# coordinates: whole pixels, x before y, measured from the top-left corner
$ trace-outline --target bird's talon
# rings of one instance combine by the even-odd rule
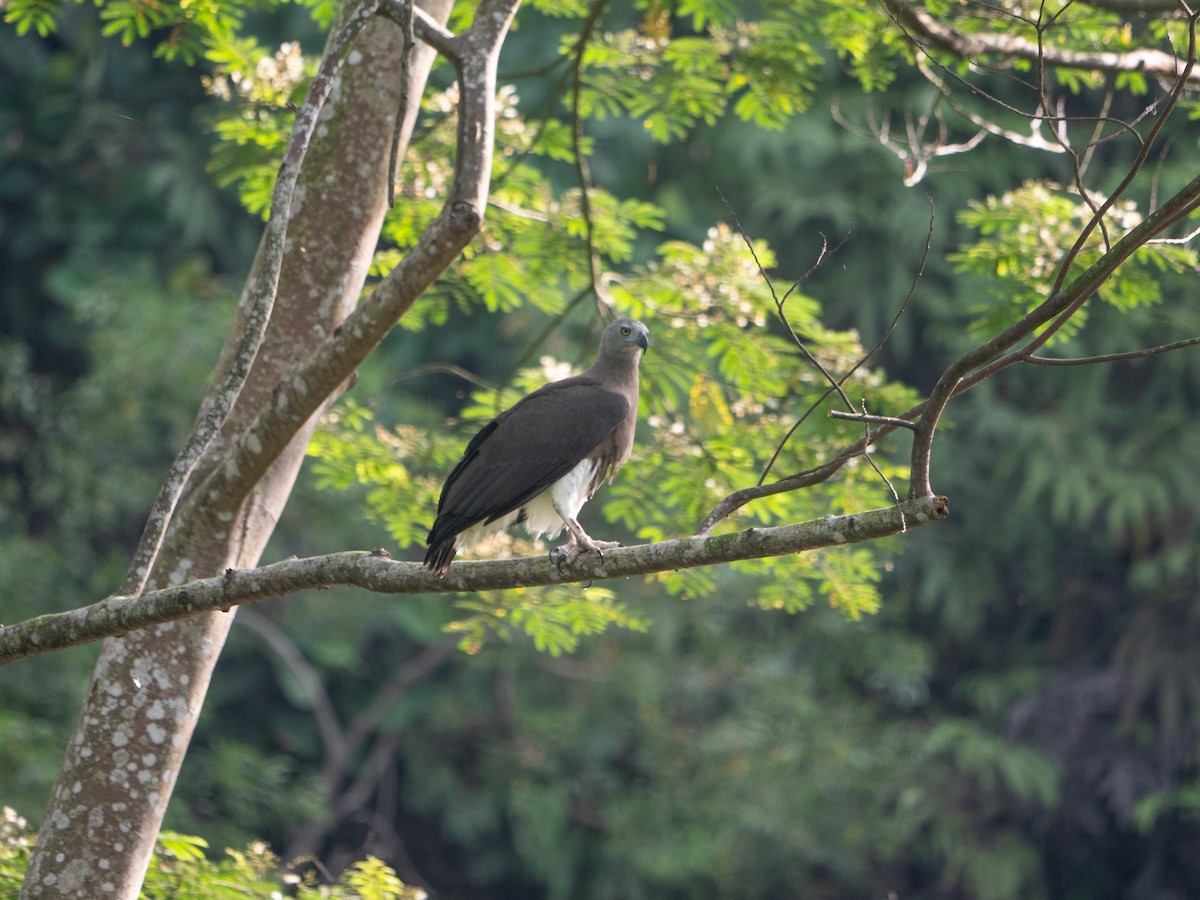
[[[550,561],[553,563],[560,574],[563,572],[563,566],[571,563],[578,557],[579,553],[569,544],[553,547],[549,554]]]

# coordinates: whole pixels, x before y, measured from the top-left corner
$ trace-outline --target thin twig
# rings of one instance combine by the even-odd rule
[[[900,516],[901,528],[901,533],[907,533],[907,524],[900,498],[892,482],[879,466],[870,451],[871,447],[870,438],[870,416],[867,411],[866,399],[861,404],[864,427],[864,448],[863,457],[868,463],[876,474],[886,485]],[[897,424],[905,426],[912,424],[900,419],[887,419],[884,424]],[[836,411],[830,411],[832,415]]]
[[[413,22],[413,0],[401,0],[400,25],[403,37],[403,42],[400,59],[400,89],[392,139],[389,154],[387,198],[389,207],[393,207],[396,194],[396,174],[399,164],[399,151],[404,123],[408,109],[411,53],[415,45]]]
[[[854,410],[853,404],[843,389],[840,382],[833,377],[808,349],[795,332],[787,318],[784,308],[785,301],[798,286],[819,268],[829,251],[827,241],[822,235],[822,245],[816,261],[806,272],[794,281],[782,298],[778,296],[772,280],[761,263],[748,236],[742,226],[738,217],[718,186],[717,191],[731,217],[772,297],[779,318],[793,343],[807,360],[823,375],[830,385],[816,402],[811,405],[788,430],[778,443],[757,484],[761,486],[783,449],[799,428],[830,394],[837,392],[849,409]],[[840,249],[847,238],[843,238],[836,249]]]
[[[597,302],[597,308],[602,316],[611,315],[610,306],[600,279],[599,255],[595,243],[595,230],[591,209],[590,193],[591,187],[589,171],[583,149],[583,117],[581,111],[581,102],[583,82],[583,61],[588,42],[609,0],[595,0],[581,29],[580,38],[576,43],[574,56],[571,117],[572,129],[572,148],[577,178],[580,185],[580,207],[585,229],[585,238],[591,288]]]
[[[1079,154],[1070,143],[1068,133],[1063,120],[1063,111],[1061,101],[1057,113],[1051,110],[1046,78],[1045,53],[1045,33],[1055,22],[1066,6],[1047,21],[1043,21],[1045,6],[1044,1],[1039,7],[1038,18],[1035,24],[1037,55],[1036,69],[1037,75],[1036,85],[1039,107],[1044,113],[1046,119],[1059,122],[1060,126],[1052,131],[1054,139],[1070,157],[1072,162],[1072,176],[1077,193],[1092,212],[1092,222],[1100,231],[1105,251],[1111,250],[1111,242],[1104,217],[1107,207],[1095,203],[1084,183],[1084,170]],[[1081,249],[1090,233],[1090,228],[1085,228],[1077,242],[1076,248]],[[1060,272],[1061,277],[1074,258],[1074,253],[1069,252]],[[1061,286],[1061,282],[1054,287]]]
[[[575,294],[563,310],[552,318],[518,355],[510,367],[498,381],[495,390],[495,413],[500,414],[503,393],[516,375],[542,346],[552,333],[559,328],[576,308],[594,292],[590,283]]]
[[[932,197],[926,196],[929,207],[929,217],[925,242],[918,265],[906,294],[888,326],[879,337],[874,345],[842,378],[843,383],[877,354],[891,337],[901,318],[905,314],[922,279],[929,258],[936,219],[934,205]]]
[[[327,758],[339,760],[339,764],[345,761],[348,755],[346,738],[334,703],[326,690],[319,674],[296,645],[276,622],[254,609],[247,609],[236,619],[239,625],[247,627],[258,635],[289,670],[299,683],[312,708],[318,731],[324,745]]]
[[[755,251],[752,243],[742,226],[739,219],[721,190],[717,186],[717,191],[750,253],[773,299],[778,317],[788,334],[790,339],[809,363],[815,367],[838,394],[849,409],[853,410],[854,406],[837,381],[811,352],[795,332],[787,318],[784,308],[786,301],[799,285],[821,266],[828,252],[828,243],[823,237],[821,250],[816,261],[806,272],[793,282],[781,299],[778,295],[772,280],[765,270]]]
[[[1023,361],[1034,365],[1067,367],[1072,366],[1080,366],[1137,360],[1200,344],[1200,337],[1191,338],[1144,349],[1076,358],[1054,358],[1031,355],[1023,357]]]
[[[1063,146],[1056,140],[1048,140],[1041,134],[1043,127],[1050,123],[1057,131],[1071,123],[1092,123],[1096,126],[1113,125],[1116,129],[1113,134],[1095,140],[1097,145],[1109,142],[1122,134],[1129,133],[1139,138],[1134,126],[1155,109],[1152,102],[1130,122],[1106,116],[1076,116],[1056,115],[1049,120],[1040,112],[1028,112],[1006,102],[966,79],[960,74],[924,55],[917,59],[917,71],[934,86],[951,109],[977,127],[1012,144],[1050,153],[1063,153]],[[1031,126],[1029,137],[1018,133],[972,111],[957,101],[943,75],[955,81],[972,94],[981,98],[990,105],[1029,121]],[[941,73],[934,72],[935,65]]]
[[[925,243],[920,261],[907,293],[890,323],[871,349],[852,366],[841,378],[838,383],[839,387],[880,351],[892,334],[909,305],[922,278],[931,249],[932,234],[934,230],[935,218],[932,198],[927,198],[930,205],[930,215]],[[824,391],[789,429],[778,444],[758,480],[757,485],[761,487],[772,470],[784,447],[802,424],[823,404],[834,390],[830,388]]]
[[[874,424],[886,424],[911,430],[917,429],[915,423],[902,418],[862,413],[850,413],[838,410],[831,410],[827,414],[830,418]]]

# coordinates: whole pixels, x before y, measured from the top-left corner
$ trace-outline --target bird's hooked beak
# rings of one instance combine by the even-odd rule
[[[648,351],[650,345],[648,335],[643,332],[638,332],[636,340],[636,344],[644,351]]]

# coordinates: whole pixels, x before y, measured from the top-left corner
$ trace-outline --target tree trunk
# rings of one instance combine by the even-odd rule
[[[21,897],[137,897],[169,799],[204,700],[211,675],[232,621],[232,613],[213,613],[136,632],[106,642],[48,805]],[[275,386],[344,320],[359,298],[386,209],[386,170],[400,91],[401,29],[378,17],[364,31],[321,118],[322,126],[307,155],[296,194],[303,197],[288,226],[288,245],[270,326],[238,402],[206,459],[214,459],[254,417]],[[292,439],[249,495],[218,507],[196,492],[182,502],[146,585],[150,589],[256,564],[292,489],[316,415]],[[434,52],[418,44],[410,68],[409,105],[402,147],[406,146]],[[453,0],[429,0],[420,5],[444,23]],[[240,313],[218,368],[223,368],[240,332]]]

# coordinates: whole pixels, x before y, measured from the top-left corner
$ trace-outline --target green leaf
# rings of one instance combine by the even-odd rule
[[[203,838],[181,834],[169,831],[160,832],[157,841],[163,851],[183,862],[204,860],[209,844]]]

